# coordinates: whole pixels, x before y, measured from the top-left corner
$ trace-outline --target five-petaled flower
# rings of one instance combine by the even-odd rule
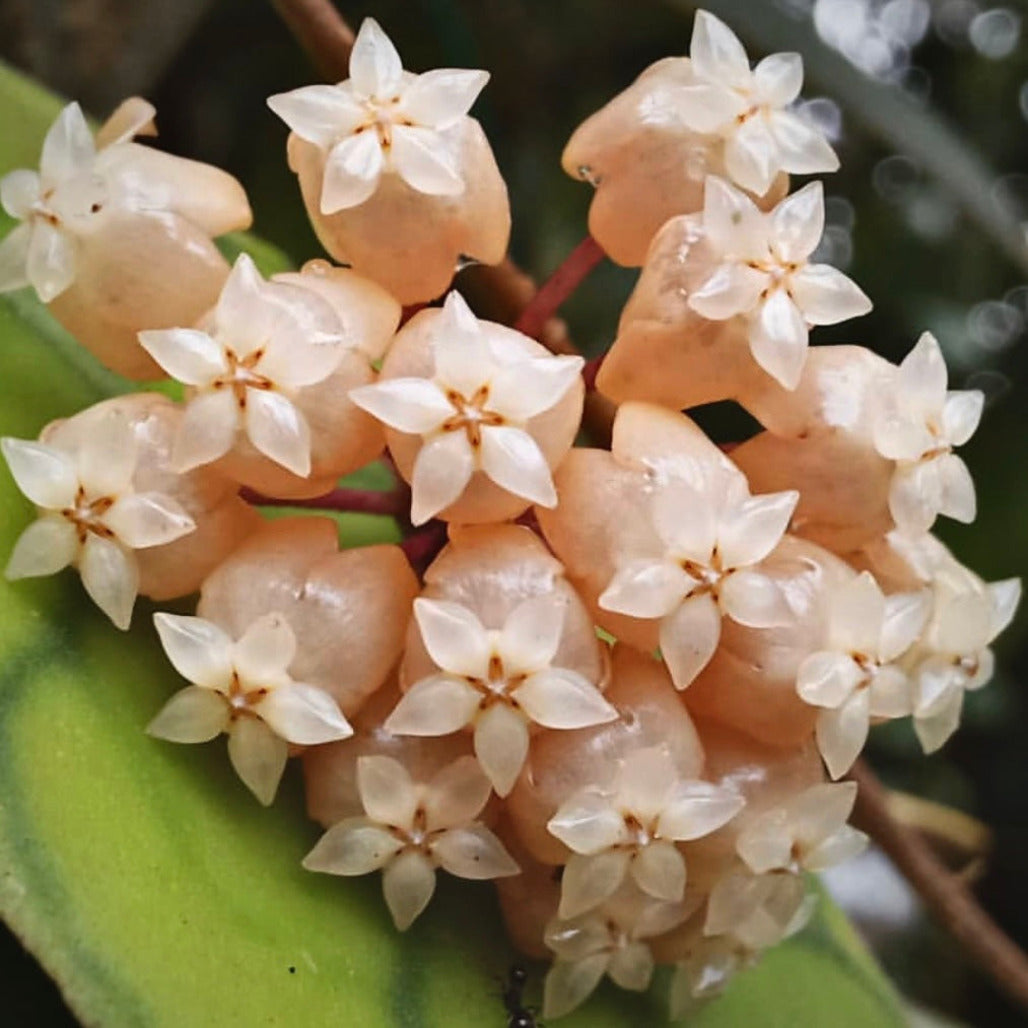
[[[138,589],[139,571],[133,550],[166,544],[193,531],[197,524],[175,499],[157,491],[136,492],[133,484],[138,448],[136,437],[126,418],[113,410],[101,418],[73,453],[42,443],[3,437],[0,446],[19,489],[39,508],[39,517],[19,536],[4,573],[8,579],[50,575],[72,564],[78,568],[86,591],[117,627],[127,630]]]
[[[807,263],[822,236],[825,218],[822,183],[814,182],[783,200],[768,213],[760,211],[748,196],[713,175],[706,180],[702,221],[704,238],[717,255],[710,275],[689,295],[688,306],[709,320],[724,320],[740,314],[747,318],[750,349],[758,364],[789,390],[796,387],[804,366],[810,325],[833,324],[871,311],[871,301],[849,278],[830,265]]]
[[[911,684],[907,672],[897,663],[918,638],[930,612],[930,598],[927,592],[897,593],[886,597],[872,575],[865,571],[837,590],[829,602],[828,647],[812,654],[804,660],[797,671],[797,692],[805,702],[821,708],[816,725],[816,742],[833,779],[839,778],[852,766],[867,739],[871,718],[895,718],[910,715],[912,707]]]
[[[557,499],[549,465],[539,445],[526,426],[530,420],[557,405],[579,377],[584,362],[579,356],[528,356],[502,338],[492,338],[458,293],[451,292],[444,303],[434,341],[434,374],[431,378],[383,377],[378,383],[351,390],[352,401],[397,431],[421,436],[424,441],[413,466],[411,521],[417,526],[455,502],[478,470],[509,493],[546,507],[555,507]]]
[[[140,342],[162,368],[191,389],[172,462],[180,472],[214,461],[231,450],[241,430],[258,451],[302,478],[311,470],[311,435],[307,420],[291,399],[299,389],[324,381],[335,369],[345,353],[330,310],[325,320],[317,316],[320,298],[281,284],[263,282],[250,256],[240,255],[213,311],[210,330],[179,328],[140,332]]]
[[[798,499],[795,490],[749,497],[742,487],[733,484],[719,497],[703,495],[681,480],[670,480],[656,494],[652,508],[654,524],[665,551],[661,554],[624,561],[598,600],[601,609],[640,618],[660,618],[660,649],[677,688],[684,690],[711,659],[720,639],[722,613],[750,627],[771,627],[787,615],[778,586],[754,566],[768,556],[782,538]]]
[[[898,368],[893,386],[882,391],[873,426],[874,446],[883,457],[896,461],[888,496],[889,510],[898,528],[910,534],[928,531],[939,512],[967,524],[976,517],[976,499],[973,481],[964,461],[951,451],[966,442],[978,426],[985,396],[978,390],[947,391],[947,369],[939,346],[933,335],[926,331]]]
[[[384,173],[397,173],[413,190],[432,195],[458,195],[466,188],[459,165],[460,139],[450,130],[466,115],[490,76],[482,70],[440,69],[416,75],[404,71],[396,48],[373,18],[364,19],[350,55],[350,79],[335,85],[314,85],[270,97],[267,104],[298,136],[328,153],[319,209],[323,215],[360,205],[375,192]]]
[[[288,757],[289,744],[310,746],[347,738],[353,730],[327,691],[293,680],[287,671],[296,654],[296,636],[283,616],[274,612],[256,619],[236,642],[215,623],[202,618],[159,613],[154,614],[154,622],[168,658],[179,673],[192,683],[175,694],[146,728],[149,734],[173,742],[202,744],[226,732],[230,761],[241,779],[261,803],[268,806],[273,800]]]
[[[360,799],[366,816],[348,818],[328,829],[302,863],[309,870],[347,876],[363,875],[381,869],[384,897],[397,929],[407,929],[428,904],[434,891],[438,866],[456,876],[478,881],[519,874],[520,870],[496,836],[476,819],[489,799],[491,786],[471,756],[458,758],[425,783],[416,783],[402,764],[390,757],[377,755],[357,758],[357,780]]]
[[[698,839],[725,825],[745,806],[745,800],[735,789],[698,780],[681,780],[667,749],[650,747],[624,758],[611,791],[592,786],[573,796],[560,807],[546,828],[574,851],[564,868],[558,916],[567,919],[586,913],[612,896],[629,875],[643,892],[657,900],[674,903],[683,900],[687,874],[685,859],[674,843]]]
[[[530,721],[549,729],[578,729],[615,720],[617,711],[585,676],[569,669],[551,666],[560,642],[565,612],[558,597],[546,595],[523,600],[511,613],[500,630],[487,630],[471,610],[457,603],[420,598],[414,604],[415,615],[425,646],[440,671],[414,683],[385,722],[385,730],[398,735],[437,736],[473,726],[475,754],[496,793],[505,797],[513,787],[528,752]]]
[[[779,171],[802,174],[835,171],[839,166],[838,158],[820,133],[796,114],[785,108],[796,100],[802,85],[803,74],[802,59],[798,53],[779,53],[768,56],[751,69],[746,52],[731,29],[711,13],[700,10],[696,15],[690,47],[691,69],[696,81],[688,90],[679,115],[693,131],[719,135],[725,139],[725,165],[733,181],[758,196],[766,193]]]

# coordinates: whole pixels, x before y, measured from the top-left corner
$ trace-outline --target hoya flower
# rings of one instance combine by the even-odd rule
[[[614,720],[618,712],[581,673],[551,664],[561,641],[564,608],[555,596],[533,597],[516,606],[499,630],[487,630],[470,609],[457,603],[419,598],[414,603],[415,615],[425,646],[440,671],[413,684],[385,723],[385,730],[394,734],[426,736],[444,735],[473,726],[475,755],[496,792],[503,797],[511,791],[528,753],[530,722],[551,729],[577,729]]]
[[[817,784],[793,796],[750,821],[737,837],[736,850],[751,871],[759,875],[773,870],[806,871],[822,871],[858,854],[867,844],[867,836],[846,823],[856,799],[857,787],[855,782]]]
[[[782,538],[799,496],[793,491],[749,497],[741,487],[718,495],[702,494],[685,482],[672,481],[656,492],[652,509],[654,526],[665,551],[661,555],[624,561],[597,602],[602,609],[638,618],[660,619],[659,646],[677,687],[684,690],[709,661],[718,645],[723,614],[744,625],[768,627],[786,614],[778,585],[754,566],[769,555]]]
[[[205,165],[164,154],[130,142],[139,133],[153,133],[153,106],[135,97],[120,107],[94,140],[78,103],[65,106],[44,139],[39,172],[19,168],[0,179],[0,204],[21,223],[0,243],[0,293],[31,285],[42,302],[49,304],[54,315],[96,356],[113,369],[134,378],[158,377],[159,371],[138,346],[135,336],[139,329],[194,321],[213,301],[229,269],[210,237],[250,225],[250,211],[241,187],[231,176]]]
[[[4,573],[8,579],[50,575],[70,565],[77,567],[87,593],[117,627],[127,630],[141,577],[135,551],[168,544],[194,531],[196,522],[175,498],[157,490],[137,490],[134,480],[141,449],[129,419],[119,409],[107,409],[91,420],[90,429],[75,447],[3,437],[0,446],[20,491],[37,506],[38,518],[19,536]]]
[[[709,895],[703,933],[713,937],[727,935],[743,944],[748,950],[756,952],[777,944],[801,930],[808,922],[816,905],[816,896],[807,891],[804,877],[787,871],[775,871],[765,874],[755,875],[743,872],[731,872],[720,879]]]
[[[350,78],[335,85],[313,85],[270,97],[267,104],[292,130],[289,147],[290,163],[299,176],[309,215],[324,245],[334,257],[386,286],[404,303],[424,302],[442,294],[452,278],[461,254],[496,263],[505,252],[510,224],[505,187],[479,125],[467,114],[490,76],[481,70],[439,69],[418,75],[404,70],[395,47],[375,20],[367,17],[362,23],[350,56]]]
[[[968,524],[976,517],[976,500],[973,482],[964,461],[951,451],[967,441],[978,426],[985,396],[979,390],[947,391],[947,371],[939,345],[931,333],[925,332],[897,369],[894,388],[882,392],[882,400],[873,429],[875,447],[882,456],[897,462],[888,493],[889,509],[898,528],[912,535],[929,530],[939,512]]]
[[[388,756],[368,756],[357,759],[358,790],[366,816],[347,818],[328,830],[302,862],[307,870],[354,877],[382,869],[383,894],[397,929],[406,930],[426,907],[434,892],[438,867],[458,877],[474,880],[491,879],[519,874],[519,869],[496,836],[477,819],[491,795],[489,783],[471,756],[462,757],[442,769],[426,783],[416,783],[401,763]]]
[[[563,872],[559,917],[566,919],[585,913],[612,896],[629,875],[641,891],[655,899],[673,903],[683,900],[686,882],[686,862],[674,843],[698,839],[725,825],[746,803],[735,789],[697,780],[681,780],[667,750],[660,747],[636,752],[623,760],[611,791],[588,787],[564,803],[547,825],[549,831],[574,851]]]
[[[558,502],[550,470],[570,447],[580,417],[583,391],[580,374],[583,363],[580,357],[554,356],[518,332],[476,319],[458,293],[452,291],[441,309],[421,313],[398,335],[384,363],[379,383],[352,390],[351,400],[387,425],[389,449],[412,489],[411,519],[416,526],[437,515],[464,522],[501,520],[518,515],[530,502],[553,508]],[[482,477],[497,488],[483,487]]]
[[[799,667],[796,686],[801,699],[821,709],[816,724],[817,744],[833,779],[841,777],[852,766],[867,739],[871,718],[896,718],[912,713],[911,683],[898,661],[921,635],[931,608],[927,592],[899,593],[885,597],[871,574],[865,571],[837,591],[831,602],[827,648],[810,655]]]
[[[326,303],[313,294],[301,293],[290,302],[290,288],[265,284],[251,259],[243,253],[237,260],[214,309],[209,330],[180,328],[140,332],[140,343],[167,372],[190,388],[183,424],[175,448],[173,463],[182,471],[215,461],[231,450],[241,432],[258,452],[301,478],[311,471],[311,428],[295,402],[298,391],[326,380],[344,357],[337,318]]]
[[[837,157],[820,132],[786,108],[798,98],[803,78],[802,58],[796,53],[772,54],[751,69],[745,49],[731,29],[715,16],[701,9],[696,14],[690,48],[691,68],[696,81],[685,93],[681,117],[695,131],[720,135],[725,138],[725,163],[729,176],[742,187],[759,196],[766,192],[779,171],[804,174],[835,171],[840,165]]]
[[[296,638],[287,620],[279,613],[268,614],[254,621],[236,642],[222,628],[202,618],[156,613],[153,619],[165,651],[176,670],[191,683],[173,696],[147,727],[148,734],[177,743],[201,743],[227,733],[229,758],[240,778],[261,803],[268,806],[273,800],[289,754],[289,744],[316,745],[349,737],[353,731],[331,696],[319,688],[293,680],[288,672],[297,652]]]
[[[785,199],[765,215],[747,195],[720,179],[710,176],[706,181],[702,219],[703,234],[712,251],[709,273],[689,295],[688,305],[705,318],[718,321],[742,315],[747,320],[750,349],[757,363],[788,390],[797,386],[806,355],[810,326],[836,323],[871,311],[871,301],[849,278],[830,265],[809,263],[809,258],[821,239],[824,223],[823,187],[816,181]]]

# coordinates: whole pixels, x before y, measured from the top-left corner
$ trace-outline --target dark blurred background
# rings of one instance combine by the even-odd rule
[[[939,532],[960,558],[988,580],[1028,573],[1028,4],[1023,0],[711,0],[704,5],[731,23],[755,60],[770,50],[800,50],[806,61],[805,111],[833,139],[844,167],[826,180],[828,227],[820,256],[847,270],[875,301],[875,311],[860,322],[815,332],[814,342],[860,342],[898,360],[924,328],[935,332],[948,357],[952,386],[982,388],[989,399],[984,423],[965,453],[977,482],[980,514],[973,527],[940,521]],[[320,253],[284,159],[285,129],[264,105],[264,97],[314,80],[309,64],[264,0],[0,0],[0,55],[102,118],[126,95],[139,92],[157,103],[161,147],[224,166],[244,182],[256,214],[255,229],[299,262]],[[376,0],[342,7],[353,26],[372,13],[394,39],[408,68],[461,66],[489,68],[493,79],[477,107],[510,188],[514,217],[513,257],[540,278],[553,269],[584,233],[589,190],[561,174],[559,154],[572,129],[657,58],[687,52],[694,5],[680,0],[498,0]],[[959,866],[971,861],[980,898],[1006,930],[1028,947],[1028,611],[1024,609],[1001,641],[999,669],[992,687],[968,697],[963,728],[941,753],[925,759],[906,722],[875,730],[869,756],[889,785],[942,807],[913,804],[906,816],[933,823]],[[890,973],[931,1022],[1002,1026],[1026,1023],[926,920],[915,899],[882,859],[872,853],[832,880],[837,895],[864,928]],[[591,354],[609,345],[635,274],[607,265],[600,269],[565,309],[574,337]],[[8,936],[1,953],[7,981],[18,981],[11,1024],[72,1023],[34,965]],[[711,412],[708,424],[729,437],[738,429],[730,412]],[[985,860],[972,859],[986,836],[992,843]],[[975,821],[954,820],[943,808],[963,811]]]

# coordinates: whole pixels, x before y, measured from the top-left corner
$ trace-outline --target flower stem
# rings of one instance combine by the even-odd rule
[[[399,544],[416,572],[421,576],[447,542],[447,529],[444,521],[432,520],[417,529]]]
[[[348,78],[349,57],[355,38],[354,33],[329,0],[272,0],[273,5],[291,32],[322,75],[331,82],[338,82]]]
[[[605,257],[605,253],[590,235],[586,235],[531,298],[519,315],[514,325],[515,329],[533,338],[538,338],[546,324],[591,272]]]
[[[405,490],[398,489],[385,492],[378,491],[338,488],[319,497],[296,499],[268,497],[244,487],[240,495],[249,503],[262,506],[282,506],[343,512],[375,514],[406,518],[409,502]]]
[[[897,821],[888,810],[886,790],[865,761],[861,760],[853,768],[852,777],[858,783],[859,791],[852,822],[872,837],[915,889],[927,907],[961,946],[967,955],[1012,999],[1028,1010],[1028,955],[995,923],[967,889],[960,877],[951,873],[935,856],[920,836]]]

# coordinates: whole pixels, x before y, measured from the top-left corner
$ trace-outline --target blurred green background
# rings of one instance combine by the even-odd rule
[[[730,22],[755,59],[772,50],[800,50],[806,61],[805,111],[834,141],[844,166],[826,181],[828,226],[820,257],[846,269],[875,301],[875,311],[859,322],[816,331],[814,342],[860,342],[898,360],[925,328],[934,332],[948,355],[952,386],[982,388],[989,399],[984,423],[965,453],[977,482],[980,514],[972,527],[940,522],[940,536],[986,580],[1028,573],[1028,73],[1028,2],[1017,0],[712,0],[704,5]],[[264,97],[314,80],[309,64],[265,0],[0,0],[0,55],[102,117],[128,93],[142,93],[157,103],[161,146],[226,167],[245,183],[256,215],[255,229],[299,261],[320,254],[284,160],[285,127],[265,108]],[[477,107],[512,193],[514,258],[540,278],[550,272],[583,235],[590,190],[561,174],[559,153],[574,127],[659,57],[687,52],[693,6],[681,0],[532,0],[379,0],[342,7],[354,27],[368,13],[380,20],[413,70],[449,65],[488,68],[493,78]],[[969,696],[963,729],[940,754],[924,758],[906,722],[875,731],[869,756],[889,784],[967,812],[990,826],[994,843],[977,890],[990,912],[1024,946],[1028,946],[1028,633],[1028,611],[1022,611],[999,645],[999,670],[991,688]],[[868,933],[889,971],[912,1000],[962,1023],[999,1026],[1025,1023],[927,922],[904,885],[873,854],[835,881],[836,893]],[[636,273],[604,265],[566,307],[573,337],[590,354],[607,347]],[[13,1024],[72,1023],[33,965],[8,936],[1,955],[14,989]],[[731,436],[739,424],[724,411],[707,414],[712,430]]]

